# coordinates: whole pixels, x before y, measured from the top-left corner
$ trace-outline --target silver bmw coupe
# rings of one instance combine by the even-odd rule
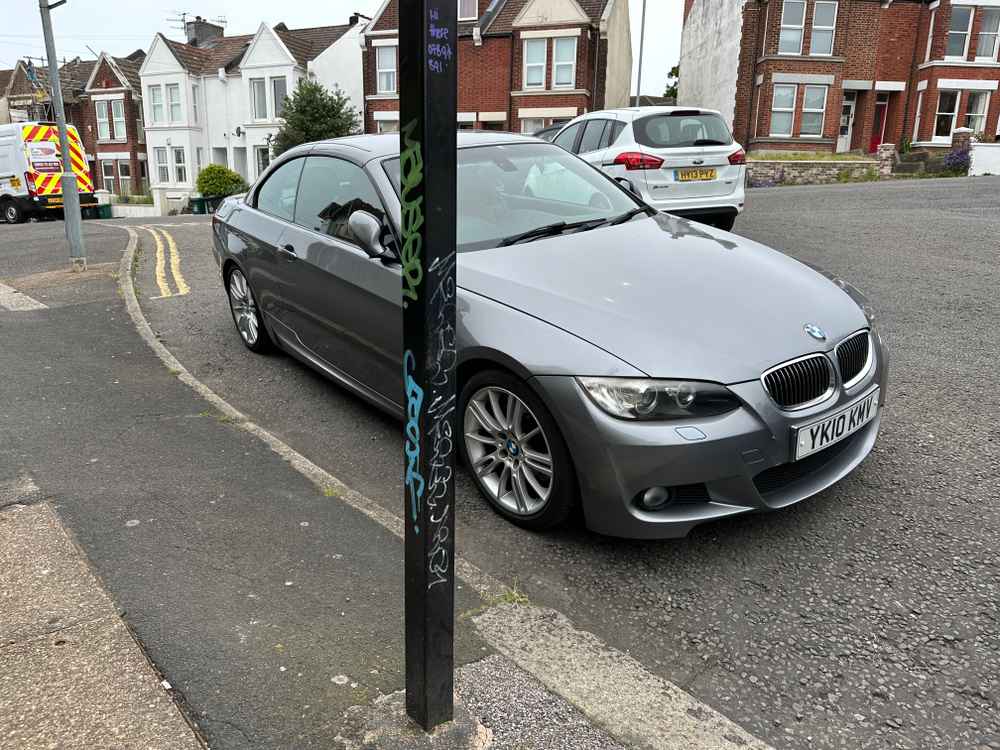
[[[745,513],[777,510],[806,499],[837,482],[863,462],[876,441],[886,392],[887,356],[867,300],[852,286],[760,244],[653,210],[622,184],[558,147],[522,135],[459,133],[457,315],[460,452],[486,502],[508,520],[536,531],[564,523],[578,504],[589,528],[607,535],[640,538],[681,537],[699,523]],[[399,136],[355,136],[298,147],[277,158],[245,196],[228,199],[213,218],[214,249],[237,330],[247,348],[260,353],[274,344],[382,409],[404,416],[401,306]]]

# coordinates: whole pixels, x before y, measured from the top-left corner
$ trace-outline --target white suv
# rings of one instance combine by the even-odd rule
[[[671,107],[640,107],[592,112],[574,119],[561,130],[553,142],[620,180],[628,180],[633,191],[654,208],[730,230],[745,204],[746,156],[741,146],[735,142],[719,112],[697,108]]]

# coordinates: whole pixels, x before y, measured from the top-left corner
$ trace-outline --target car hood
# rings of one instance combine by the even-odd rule
[[[841,338],[869,324],[862,310],[842,288],[816,270],[763,245],[664,214],[621,225],[516,245],[460,254],[459,286],[552,324],[612,354],[650,376],[734,383],[756,379],[769,367],[804,354],[831,350]],[[803,330],[806,324],[820,325],[828,340],[816,341]]]

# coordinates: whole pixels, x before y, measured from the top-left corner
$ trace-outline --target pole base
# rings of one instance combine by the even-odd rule
[[[74,273],[79,273],[87,271],[87,262],[86,257],[81,257],[77,258],[71,258],[71,271]]]
[[[478,721],[463,704],[456,701],[454,721],[446,723],[427,733],[409,718],[406,712],[405,690],[377,698],[371,705],[360,705],[349,708],[343,717],[343,726],[338,737],[342,748],[349,750],[487,750],[492,743],[492,732]]]

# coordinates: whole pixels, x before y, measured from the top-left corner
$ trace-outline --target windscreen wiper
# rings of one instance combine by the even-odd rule
[[[559,235],[568,230],[588,228],[592,225],[599,225],[605,223],[605,219],[591,220],[569,223],[562,221],[543,226],[502,239],[498,242],[497,247],[503,247],[540,238]]]
[[[608,220],[608,225],[615,226],[626,223],[641,213],[646,213],[649,209],[644,206],[639,206],[617,217]]]

